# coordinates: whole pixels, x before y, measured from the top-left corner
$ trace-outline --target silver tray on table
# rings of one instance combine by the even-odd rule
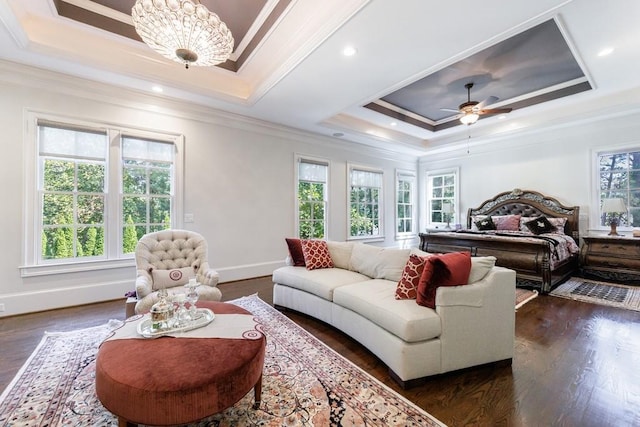
[[[139,322],[137,328],[137,333],[146,338],[156,338],[158,337],[176,333],[189,331],[195,329],[206,326],[214,320],[215,316],[212,310],[205,308],[199,308],[197,311],[197,318],[183,325],[171,328],[159,330],[152,328],[153,322],[149,314],[146,314],[142,321]]]

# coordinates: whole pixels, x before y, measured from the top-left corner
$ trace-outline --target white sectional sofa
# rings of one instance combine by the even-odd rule
[[[415,300],[395,300],[396,289],[411,250],[382,248],[360,243],[340,242],[328,242],[328,248],[335,267],[309,270],[304,267],[288,265],[273,271],[273,302],[276,307],[291,309],[314,317],[339,329],[364,345],[387,365],[393,378],[404,387],[410,387],[423,381],[425,377],[498,361],[511,362],[514,349],[515,310],[515,271],[493,266],[494,258],[473,258],[469,284],[462,286],[438,287],[436,295],[436,308],[432,309],[417,304]]]

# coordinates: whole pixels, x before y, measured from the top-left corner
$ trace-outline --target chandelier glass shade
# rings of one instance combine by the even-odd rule
[[[234,42],[231,32],[215,13],[210,12],[205,6],[192,0],[136,0],[131,14],[135,29],[145,43],[163,56],[174,61],[185,64],[188,69],[189,65],[202,66],[212,66],[226,61],[232,53]]]

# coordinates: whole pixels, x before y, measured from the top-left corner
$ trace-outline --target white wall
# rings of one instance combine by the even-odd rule
[[[540,129],[508,135],[490,140],[471,141],[469,148],[464,144],[453,152],[421,157],[419,169],[422,181],[426,171],[456,166],[460,166],[460,217],[455,221],[465,224],[467,209],[478,207],[484,201],[500,193],[518,188],[537,191],[556,198],[565,205],[580,206],[581,234],[589,231],[589,209],[592,204],[591,191],[593,186],[592,163],[593,153],[598,150],[634,147],[640,146],[640,112],[636,111],[626,114],[599,118],[572,124]],[[422,217],[421,229],[426,228],[426,217]]]
[[[0,61],[0,122],[3,151],[0,170],[3,212],[0,230],[3,240],[0,259],[0,306],[4,304],[3,316],[119,298],[134,287],[135,273],[133,261],[126,267],[77,273],[71,273],[23,278],[19,270],[24,258],[24,171],[23,144],[34,143],[26,137],[26,112],[37,111],[137,128],[185,134],[185,177],[184,212],[193,214],[195,222],[182,225],[204,235],[209,244],[209,261],[225,281],[268,275],[281,264],[287,253],[284,237],[294,236],[294,158],[296,154],[327,158],[330,162],[330,185],[329,240],[345,240],[347,231],[346,163],[351,162],[381,168],[385,171],[385,241],[376,243],[387,247],[398,245],[394,235],[394,177],[396,168],[416,170],[417,159],[362,146],[350,147],[348,143],[227,114],[197,106],[174,103],[143,93],[136,93]]]

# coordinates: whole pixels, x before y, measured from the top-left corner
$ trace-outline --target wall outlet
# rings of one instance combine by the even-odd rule
[[[184,215],[184,223],[193,223],[194,221],[194,215],[191,213],[187,213],[185,214]]]
[[[4,312],[5,310],[5,305],[4,303],[0,303],[0,312]]]

